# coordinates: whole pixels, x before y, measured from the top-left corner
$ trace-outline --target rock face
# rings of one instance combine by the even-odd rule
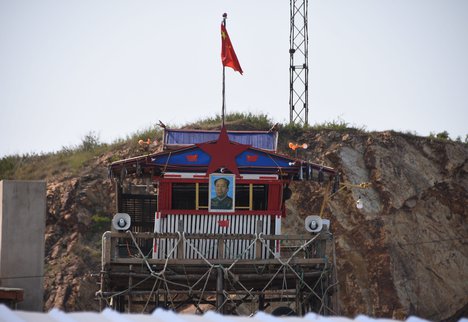
[[[335,132],[306,134],[300,139],[313,148],[305,155],[312,160],[314,156],[324,155],[326,164],[336,168],[342,172],[342,190],[328,201],[324,216],[331,219],[332,232],[335,236],[341,313],[351,317],[363,313],[371,316],[402,318],[409,315],[415,315],[432,320],[449,319],[467,304],[468,230],[467,220],[468,214],[468,148],[466,144],[432,141],[428,139],[388,132],[369,134],[358,133],[341,135]],[[312,199],[313,190],[302,189],[296,192],[302,195],[299,204]],[[351,185],[369,181],[372,185],[366,190]],[[365,207],[359,210],[353,205],[360,197]],[[307,215],[312,207],[297,210],[301,216]]]
[[[322,131],[310,131],[295,139],[309,144],[308,150],[301,151],[299,157],[334,167],[341,172],[342,188],[325,205],[323,217],[331,219],[331,230],[335,238],[340,314],[350,316],[365,314],[376,317],[403,318],[411,314],[431,320],[448,319],[467,312],[468,223],[468,144],[442,141],[390,132],[374,133]],[[112,183],[106,179],[106,161],[112,156],[106,155],[95,160],[82,174],[67,175],[48,181],[48,212],[46,242],[46,251],[45,310],[55,307],[67,310],[89,310],[98,308],[93,298],[97,285],[100,266],[100,234],[109,228],[109,221],[115,208]],[[306,215],[319,214],[326,188],[313,182],[293,183],[293,196],[288,202],[288,222],[285,229],[302,229]],[[370,181],[370,187],[364,190],[354,185]],[[365,206],[358,210],[354,204],[359,197]],[[123,157],[121,151],[114,151]]]
[[[109,229],[109,223],[111,219],[114,195],[113,188],[107,177],[105,158],[101,158],[96,160],[80,174],[75,175],[65,174],[48,181],[47,198],[47,214],[45,242],[46,246],[45,279],[45,311],[55,307],[66,311],[83,310],[97,310],[98,306],[94,300],[94,294],[97,290],[98,275],[100,271],[100,237],[104,231]]]

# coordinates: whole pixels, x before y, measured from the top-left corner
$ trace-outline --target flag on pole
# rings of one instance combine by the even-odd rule
[[[228,67],[230,67],[236,71],[237,71],[242,75],[243,73],[242,69],[240,65],[235,52],[224,24],[221,24],[222,49],[221,54],[222,62],[223,66]]]

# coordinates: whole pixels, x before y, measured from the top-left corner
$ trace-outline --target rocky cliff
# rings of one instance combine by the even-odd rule
[[[443,141],[391,132],[367,133],[351,130],[346,132],[309,130],[299,134],[294,141],[309,143],[309,149],[300,152],[299,157],[334,167],[342,173],[342,189],[325,203],[324,217],[331,219],[331,230],[335,237],[337,259],[340,314],[348,316],[363,314],[378,317],[403,318],[411,314],[432,320],[443,320],[467,314],[468,274],[468,206],[468,144]],[[48,179],[48,203],[46,245],[45,310],[55,307],[70,311],[97,309],[97,303],[92,299],[96,290],[100,265],[100,235],[107,229],[115,207],[112,183],[107,178],[107,166],[110,160],[130,156],[127,150],[118,150],[96,157],[81,173],[63,173]],[[288,202],[289,222],[286,226],[290,229],[303,225],[303,220],[308,214],[319,214],[326,188],[312,182],[298,182],[293,185],[293,196]],[[364,190],[354,185],[363,182],[371,182],[370,187]],[[359,197],[365,206],[358,210],[354,205]]]

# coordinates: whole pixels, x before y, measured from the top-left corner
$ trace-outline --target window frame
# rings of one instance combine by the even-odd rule
[[[157,181],[165,185],[159,185],[165,187],[170,191],[159,191],[158,199],[167,199],[158,202],[158,210],[163,214],[191,213],[192,214],[213,214],[217,213],[232,214],[261,214],[280,215],[284,216],[284,201],[278,200],[282,194],[277,192],[282,190],[286,183],[284,180],[266,179],[236,179],[236,186],[240,186],[249,185],[249,206],[235,207],[234,212],[226,213],[227,212],[209,211],[208,206],[200,202],[201,194],[201,185],[206,185],[208,194],[207,197],[209,197],[209,178],[161,178]],[[180,183],[195,184],[195,209],[172,209],[173,183]],[[265,201],[265,209],[259,210],[253,210],[254,206],[254,185],[265,185],[268,200]],[[271,200],[273,198],[276,200]]]

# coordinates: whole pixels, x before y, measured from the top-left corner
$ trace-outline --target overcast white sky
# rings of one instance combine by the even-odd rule
[[[66,146],[78,145],[86,134],[93,130],[106,143],[161,122],[172,125],[180,125],[220,113],[222,70],[220,58],[220,24],[223,11],[228,13],[227,28],[244,72],[243,76],[230,69],[226,70],[227,111],[266,113],[276,122],[289,122],[289,1],[285,0],[189,0],[167,1],[145,0],[0,0],[0,156],[18,153],[57,151]],[[468,135],[468,0],[309,0],[309,124],[340,119],[368,130],[386,130],[409,131],[422,135],[447,130],[453,138]]]

